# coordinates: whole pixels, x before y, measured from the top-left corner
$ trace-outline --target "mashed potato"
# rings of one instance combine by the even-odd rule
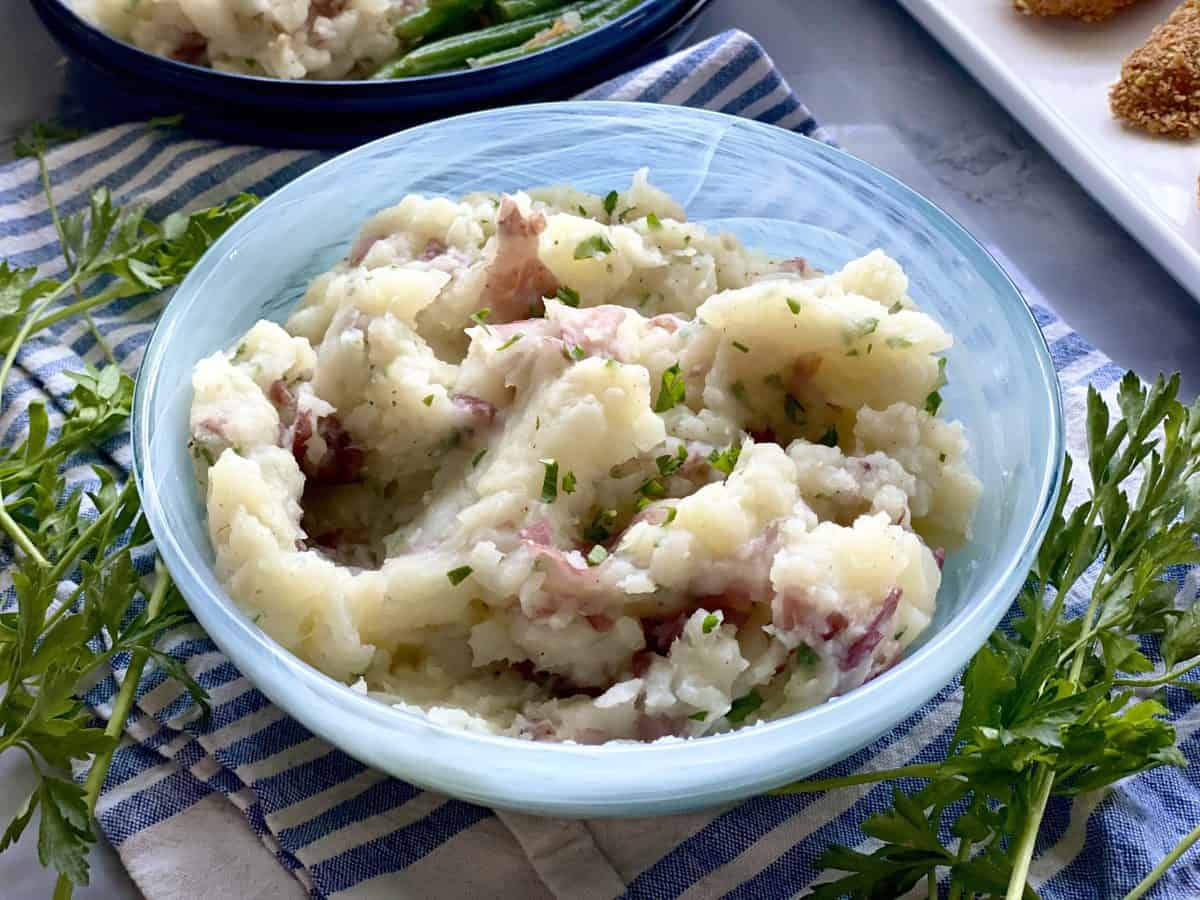
[[[424,5],[423,0],[71,0],[72,7],[84,18],[117,37],[154,54],[227,72],[291,79],[333,79],[362,76],[397,53],[399,43],[394,33],[396,21]]]
[[[700,736],[800,710],[860,685],[892,666],[932,620],[944,551],[966,538],[980,486],[968,468],[963,428],[936,415],[950,335],[912,302],[900,266],[878,250],[830,275],[812,274],[801,260],[774,260],[692,223],[642,172],[627,191],[600,198],[564,188],[452,199],[409,196],[367,222],[346,260],[316,280],[285,326],[259,321],[232,351],[213,354],[195,368],[190,441],[207,494],[208,521],[220,578],[236,601],[284,646],[336,678],[365,687],[373,697],[459,727],[526,738],[596,742]]]

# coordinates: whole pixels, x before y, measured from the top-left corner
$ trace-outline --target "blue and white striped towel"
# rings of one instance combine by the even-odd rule
[[[160,898],[333,896],[344,897],[772,898],[794,896],[813,880],[817,855],[833,841],[869,849],[857,825],[887,803],[888,787],[867,786],[826,795],[758,798],[733,807],[662,819],[568,822],[501,813],[426,792],[371,770],[312,736],[248,684],[208,638],[195,627],[170,635],[166,646],[212,695],[213,715],[202,727],[186,694],[155,670],[147,675],[97,808],[100,824],[145,895]],[[52,151],[49,160],[60,208],[69,213],[85,205],[89,188],[105,182],[122,202],[148,202],[152,216],[220,200],[241,189],[267,193],[324,159],[322,154],[223,146],[130,124]],[[1122,894],[1200,818],[1200,769],[1158,771],[1106,793],[1052,802],[1032,877],[1047,898],[1107,898]],[[596,89],[588,97],[683,103],[738,113],[825,139],[756,42],[733,30]],[[61,373],[101,359],[99,349],[83,324],[72,321],[26,346],[4,395],[0,428],[7,442],[19,439],[30,400],[60,410],[72,385]],[[0,168],[0,257],[56,275],[62,267],[52,225],[31,162]],[[934,759],[944,753],[956,715],[959,691],[953,684],[891,734],[830,770],[837,775]],[[1121,371],[1045,308],[1036,308],[1064,388],[1072,450],[1081,446],[1085,387],[1090,381],[1111,395]],[[100,330],[133,373],[163,298],[117,303],[96,315]],[[1156,897],[1200,897],[1200,864],[1194,851],[1163,882]],[[1200,759],[1200,712],[1180,692],[1169,697],[1186,753]],[[98,715],[107,718],[123,667],[99,679],[85,696]],[[124,436],[105,448],[106,462],[127,469],[131,456]],[[81,458],[71,472],[83,484],[90,474]],[[1196,591],[1196,576],[1181,574],[1182,589]]]

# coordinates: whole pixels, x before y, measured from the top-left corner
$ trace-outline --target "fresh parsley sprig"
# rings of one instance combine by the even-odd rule
[[[187,608],[159,560],[151,580],[139,575],[134,556],[149,551],[151,539],[132,480],[121,486],[108,468],[93,467],[100,488],[87,493],[69,484],[62,473],[73,454],[93,449],[125,427],[132,405],[133,381],[115,365],[68,374],[76,381],[64,420],[55,433],[43,403],[29,404],[27,436],[19,445],[0,448],[0,526],[17,550],[13,579],[17,609],[0,615],[0,752],[23,751],[36,775],[36,785],[0,838],[0,852],[15,843],[37,815],[39,861],[58,870],[55,898],[69,898],[73,885],[88,883],[87,851],[96,838],[91,822],[100,789],[133,704],[144,666],[151,660],[186,688],[203,712],[208,710],[205,694],[179,662],[156,646],[163,633],[191,621]],[[86,211],[63,218],[55,203],[43,153],[52,142],[78,134],[39,125],[18,146],[19,153],[35,158],[67,272],[62,279],[39,277],[36,269],[0,264],[0,386],[5,386],[21,347],[36,333],[77,316],[84,317],[111,358],[89,312],[114,300],[155,292],[181,281],[217,237],[258,201],[249,195],[155,224],[137,209],[118,209],[106,187],[94,190]],[[106,727],[98,728],[77,694],[81,687],[119,656],[130,660]],[[90,774],[81,787],[69,778],[71,764],[91,758]]]
[[[1065,507],[1072,486],[1070,459],[1065,459],[1063,481],[1052,523],[1018,602],[1022,615],[1008,629],[999,629],[972,660],[963,676],[961,713],[948,756],[943,761],[837,779],[801,782],[781,792],[805,792],[907,777],[927,779],[926,786],[911,795],[895,789],[892,808],[867,820],[861,830],[883,844],[871,854],[835,847],[824,856],[823,866],[848,873],[813,889],[816,898],[897,896],[924,879],[935,897],[937,880],[947,881],[950,900],[981,896],[1036,897],[1026,880],[1049,797],[1097,790],[1129,776],[1165,765],[1185,765],[1163,703],[1144,692],[1172,684],[1198,694],[1197,682],[1183,679],[1200,664],[1200,609],[1191,598],[1178,610],[1169,567],[1200,562],[1200,403],[1188,408],[1178,400],[1179,376],[1144,385],[1130,372],[1121,382],[1116,400],[1122,416],[1113,422],[1106,404],[1094,388],[1088,392],[1087,427],[1090,497],[1067,514]],[[1068,615],[1068,595],[1086,582],[1090,580],[1088,605],[1082,615]],[[1166,667],[1158,672],[1142,649],[1146,640],[1158,643]],[[1130,896],[1141,896],[1166,869],[1160,865]],[[1168,860],[1174,859],[1200,836],[1200,830],[1188,835]],[[956,843],[946,847],[940,836],[947,826]]]

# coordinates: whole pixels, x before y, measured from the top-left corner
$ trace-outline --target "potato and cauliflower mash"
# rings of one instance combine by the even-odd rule
[[[878,250],[828,275],[813,273],[801,259],[775,260],[695,224],[641,172],[627,190],[596,197],[563,187],[453,199],[410,196],[368,221],[346,259],[314,282],[285,326],[259,321],[231,351],[214,353],[195,368],[190,443],[204,487],[218,574],[233,598],[277,641],[316,667],[383,701],[462,728],[531,739],[593,742],[702,736],[798,711],[850,690],[891,667],[932,620],[944,552],[966,538],[981,485],[968,469],[963,428],[938,416],[949,335],[911,301],[901,267]]]

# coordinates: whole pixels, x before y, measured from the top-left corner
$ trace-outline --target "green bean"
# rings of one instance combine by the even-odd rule
[[[565,42],[607,24],[627,12],[639,6],[645,0],[608,0],[607,8],[595,13],[589,18],[585,18],[578,28],[555,37],[536,45],[525,43],[471,59],[470,64],[473,68],[495,65],[538,52]]]
[[[395,26],[394,33],[402,42],[409,43],[426,38],[459,22],[468,15],[481,9],[488,0],[428,0],[423,8],[400,19]]]
[[[470,59],[522,44],[552,24],[566,11],[577,10],[583,15],[590,15],[605,7],[610,0],[594,0],[594,2],[571,5],[560,10],[449,37],[420,46],[399,59],[385,64],[370,77],[375,80],[397,78],[431,73],[463,66]]]
[[[511,21],[565,6],[567,0],[493,0],[491,8],[498,21]]]

